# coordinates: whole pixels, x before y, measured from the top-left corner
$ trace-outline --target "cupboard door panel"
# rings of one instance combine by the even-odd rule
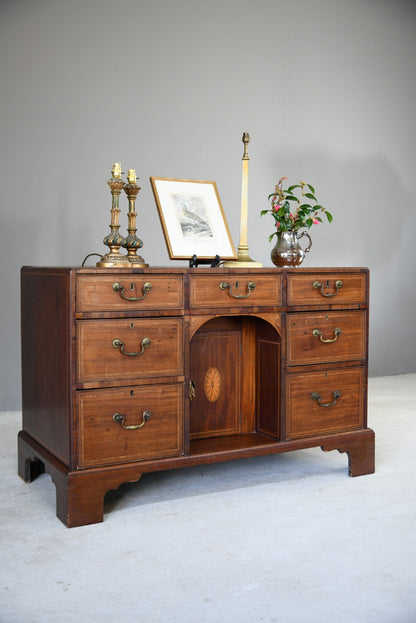
[[[241,431],[240,401],[241,389],[241,332],[237,330],[223,330],[221,331],[202,331],[193,337],[190,348],[190,373],[195,395],[192,400],[190,411],[190,439],[236,434]]]

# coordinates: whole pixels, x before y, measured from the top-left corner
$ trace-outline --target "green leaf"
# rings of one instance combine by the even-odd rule
[[[304,204],[300,205],[299,209],[312,209],[312,206],[309,204]]]
[[[296,201],[297,203],[298,199],[296,196],[292,195],[288,195],[284,198],[288,201]]]
[[[300,185],[294,185],[290,186],[287,190],[287,192],[292,193],[294,189],[298,188],[302,188],[301,187]]]
[[[305,195],[304,196],[309,198],[310,199],[314,200],[316,202],[317,200],[315,196],[313,194],[309,193],[305,193]]]
[[[268,213],[270,211],[268,210],[264,209],[266,210],[262,210],[260,213],[261,217],[262,216]]]
[[[329,223],[331,223],[333,219],[333,218],[332,214],[327,211],[325,211],[326,216]]]
[[[274,236],[277,235],[277,232],[275,232],[268,237],[269,242],[271,242]]]
[[[270,198],[276,196],[277,198],[278,194],[278,193],[275,192],[268,195],[268,200],[270,200]]]
[[[309,184],[307,184],[308,187],[315,196],[315,190],[313,186]]]
[[[306,220],[306,225],[309,229],[313,224],[313,220],[310,218]]]

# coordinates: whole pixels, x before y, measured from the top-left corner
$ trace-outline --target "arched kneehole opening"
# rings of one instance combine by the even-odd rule
[[[250,447],[280,440],[280,418],[279,410],[281,339],[276,329],[263,319],[252,316],[229,316],[211,319],[201,326],[192,338],[190,346],[190,427],[191,453],[203,450],[205,440],[210,440],[211,447],[214,442],[225,450],[231,447]]]

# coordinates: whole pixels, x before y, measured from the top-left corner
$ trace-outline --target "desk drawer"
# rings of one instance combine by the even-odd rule
[[[183,451],[182,410],[183,396],[182,384],[90,390],[77,392],[78,423],[79,431],[78,440],[79,466],[104,465],[180,455]]]
[[[281,305],[281,275],[245,274],[241,276],[237,274],[227,274],[214,276],[196,275],[190,276],[190,308],[219,308],[263,306],[274,306]]]
[[[287,278],[287,295],[288,305],[316,305],[339,304],[352,304],[365,303],[366,299],[366,273],[310,273],[308,274],[289,274]]]
[[[287,438],[290,439],[358,429],[364,427],[365,381],[364,368],[360,367],[346,370],[336,370],[289,375],[287,377],[286,417],[287,424]]]
[[[77,322],[77,378],[78,382],[113,380],[183,374],[183,353],[182,320],[177,318],[139,319],[103,320],[86,320]]]
[[[81,275],[77,277],[76,300],[76,311],[83,312],[121,311],[165,309],[180,309],[183,305],[183,284],[181,275],[115,274],[109,275]]]
[[[366,312],[358,310],[346,312],[329,312],[295,313],[287,315],[287,365],[298,365],[340,361],[363,360],[366,355]]]

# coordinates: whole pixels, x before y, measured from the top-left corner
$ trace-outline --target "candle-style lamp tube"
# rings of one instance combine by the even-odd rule
[[[121,179],[122,169],[120,163],[114,163],[112,170],[112,176],[107,182],[110,188],[112,196],[111,221],[110,228],[110,232],[103,240],[104,244],[110,248],[109,252],[95,265],[98,267],[105,267],[109,268],[114,267],[129,267],[130,263],[125,255],[120,254],[120,248],[123,244],[125,240],[119,232],[120,225],[119,222],[119,198],[121,191],[126,183]]]
[[[240,229],[240,238],[237,250],[237,260],[230,260],[223,263],[223,267],[246,268],[253,268],[262,267],[261,263],[256,262],[250,258],[248,251],[248,175],[249,159],[248,152],[249,134],[245,131],[243,134],[242,140],[244,144],[244,151],[242,159],[242,187],[241,206]]]
[[[140,255],[137,255],[137,251],[143,246],[143,242],[136,235],[137,230],[136,225],[135,201],[140,189],[136,182],[136,173],[135,169],[128,169],[128,183],[124,186],[124,190],[128,198],[129,203],[128,220],[128,234],[122,246],[127,249],[127,257],[130,264],[136,267],[147,267],[148,265]]]

